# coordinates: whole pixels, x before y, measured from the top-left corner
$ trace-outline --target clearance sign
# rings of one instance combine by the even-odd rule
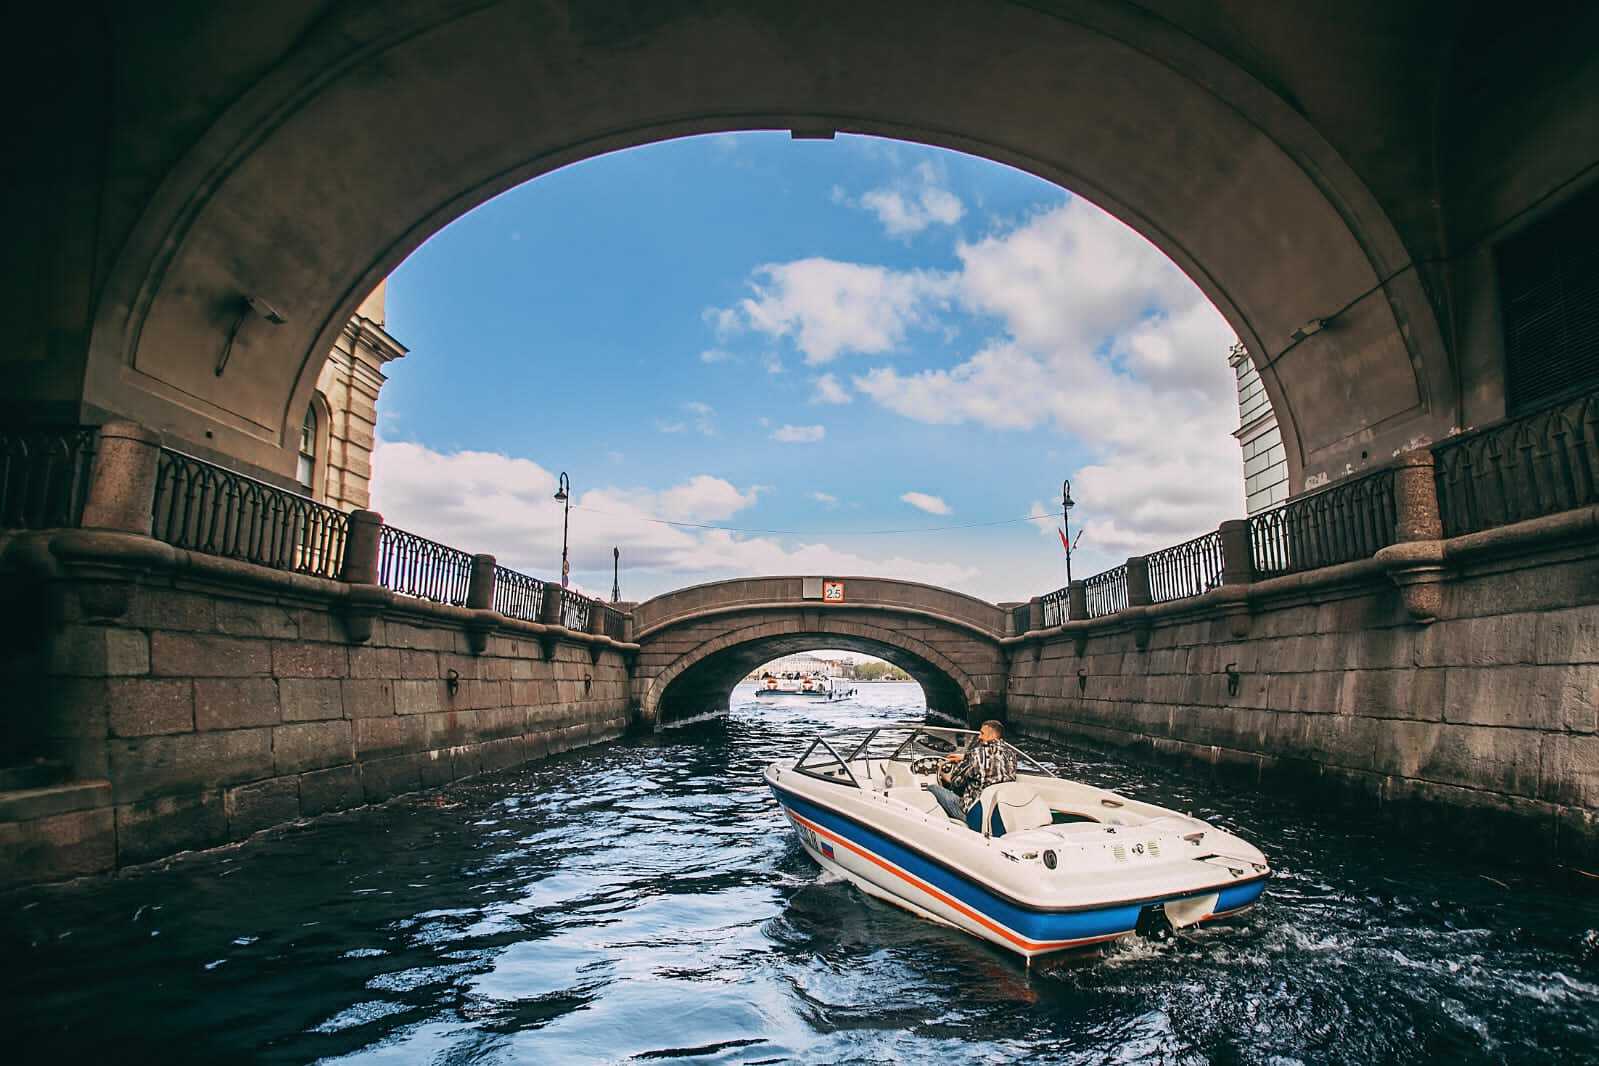
[[[842,604],[847,602],[845,584],[844,580],[816,577],[802,578],[802,598],[808,600],[818,600],[825,604]]]

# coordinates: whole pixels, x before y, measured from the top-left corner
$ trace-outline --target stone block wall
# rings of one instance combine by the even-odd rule
[[[1429,819],[1464,845],[1511,846],[1516,854],[1593,868],[1599,856],[1599,545],[1593,537],[1533,551],[1474,551],[1451,566],[1437,622],[1413,622],[1396,587],[1374,566],[1346,568],[1345,578],[1251,597],[1248,616],[1225,612],[1221,604],[1168,605],[1147,616],[1147,630],[1107,620],[1078,643],[1067,633],[1013,647],[1008,704],[1012,721],[1026,731],[1085,741],[1252,782],[1281,783]]]
[[[26,653],[12,653],[5,661],[20,702],[7,709],[10,747],[65,763],[72,781],[106,786],[92,795],[77,787],[70,811],[39,807],[0,813],[0,882],[57,879],[236,840],[274,824],[373,802],[617,736],[628,724],[628,663],[613,642],[581,633],[553,639],[545,628],[503,619],[484,631],[483,613],[396,599],[372,624],[370,640],[354,644],[345,632],[340,595],[348,586],[190,556],[191,566],[124,586],[125,609],[118,617],[96,617],[99,586],[61,579],[39,584],[9,574],[8,587],[47,599],[54,621]],[[238,581],[244,570],[265,583]]]

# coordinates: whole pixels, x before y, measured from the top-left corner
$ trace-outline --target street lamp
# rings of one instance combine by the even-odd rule
[[[1062,502],[1065,544],[1067,585],[1070,586],[1072,580],[1071,573],[1071,563],[1072,545],[1069,521],[1069,512],[1074,507],[1075,503],[1070,494],[1070,484],[1069,480],[1063,480],[1062,497]]]
[[[613,586],[611,600],[613,604],[620,602],[619,577],[619,547],[613,547]]]
[[[563,589],[568,587],[569,579],[568,537],[570,498],[570,482],[567,473],[563,471],[559,474],[558,489],[554,496],[555,500],[563,503],[563,537],[561,567],[561,585]]]

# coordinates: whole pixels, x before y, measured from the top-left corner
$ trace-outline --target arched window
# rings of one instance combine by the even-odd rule
[[[297,480],[309,495],[316,495],[313,488],[318,434],[318,421],[315,405],[308,405],[300,436],[297,469]]]

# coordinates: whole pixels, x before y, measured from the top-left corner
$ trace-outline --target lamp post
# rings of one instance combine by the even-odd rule
[[[563,503],[563,536],[561,566],[561,585],[563,589],[568,587],[569,579],[568,537],[570,498],[570,482],[567,473],[563,471],[559,474],[558,489],[554,496],[555,500]]]
[[[619,547],[613,547],[613,586],[611,600],[613,604],[620,602],[619,577]]]
[[[1072,580],[1071,573],[1071,565],[1072,543],[1070,531],[1069,514],[1075,503],[1070,494],[1070,483],[1068,479],[1063,481],[1062,496],[1062,503],[1065,543],[1067,585],[1070,586]]]

